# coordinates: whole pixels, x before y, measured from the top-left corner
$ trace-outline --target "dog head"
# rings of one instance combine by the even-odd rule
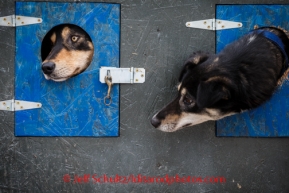
[[[210,55],[202,52],[196,52],[186,62],[180,74],[178,90],[178,96],[154,116],[151,120],[152,125],[162,131],[171,132],[178,130],[182,128],[195,125],[210,120],[216,120],[232,114],[232,112],[226,112],[226,106],[231,97],[231,93],[230,80],[220,76],[215,76],[211,77],[204,71],[211,71],[207,69],[216,63],[217,63],[218,58],[210,59]],[[205,63],[208,63],[212,65],[206,65]]]
[[[87,33],[81,28],[75,25],[69,24],[63,24],[55,27],[51,29],[45,37],[43,41],[41,50],[43,63],[42,64],[42,70],[46,79],[48,80],[50,79],[58,82],[60,81],[64,81],[83,72],[87,68],[91,62],[93,56],[94,48],[91,39]]]

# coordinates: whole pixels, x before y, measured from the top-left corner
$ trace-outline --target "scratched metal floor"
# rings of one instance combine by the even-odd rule
[[[232,3],[232,1],[213,0],[209,1],[193,0],[182,1],[152,0],[118,0],[113,2],[121,3],[121,67],[144,67],[147,71],[146,84],[121,86],[121,104],[120,125],[121,129],[119,138],[50,138],[14,137],[14,126],[13,113],[0,111],[0,193],[9,192],[37,192],[146,192],[282,192],[289,192],[289,139],[285,138],[266,139],[250,138],[219,138],[215,137],[214,121],[206,123],[174,133],[163,133],[152,128],[149,122],[150,117],[160,108],[175,96],[177,79],[182,63],[192,51],[200,49],[215,52],[215,32],[209,31],[188,29],[184,25],[186,21],[213,18],[215,14],[215,4]],[[169,185],[165,183],[130,183],[126,184],[116,183],[95,184],[92,178],[87,182],[81,177],[86,174],[92,175],[123,176],[129,175],[158,176],[195,176],[199,177],[214,176],[226,177],[226,183],[176,183]],[[0,100],[7,100],[13,98],[13,86],[15,38],[14,28],[0,27]],[[4,16],[14,14],[14,0],[0,1],[0,16]],[[286,3],[286,1],[242,1],[242,3]],[[71,177],[71,182],[65,182],[67,178],[66,173]]]

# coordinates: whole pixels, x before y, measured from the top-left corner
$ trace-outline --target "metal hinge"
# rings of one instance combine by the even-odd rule
[[[30,109],[41,108],[42,106],[42,104],[41,103],[33,102],[24,101],[20,100],[16,100],[12,99],[13,100],[0,101],[0,110],[13,111],[27,110]]]
[[[0,26],[14,27],[19,26],[29,25],[33,24],[37,24],[42,23],[42,18],[31,17],[16,15],[10,15],[8,16],[0,17]]]
[[[235,28],[240,28],[243,26],[242,23],[238,22],[229,21],[225,20],[213,19],[206,19],[208,20],[203,20],[187,22],[186,25],[187,27],[194,28],[204,29],[211,30],[221,30]]]
[[[100,70],[100,74],[99,79],[101,83],[106,83],[105,78],[110,72],[111,79],[113,80],[111,80],[113,84],[118,83],[132,83],[130,84],[137,83],[144,83],[145,81],[145,69],[143,68],[132,68],[134,67],[129,68],[125,68],[107,67],[101,67]]]

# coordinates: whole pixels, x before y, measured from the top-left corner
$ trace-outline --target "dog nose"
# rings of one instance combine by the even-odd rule
[[[155,116],[151,119],[151,123],[155,128],[159,127],[159,126],[161,123],[161,121]]]
[[[44,73],[45,74],[49,75],[50,74],[54,71],[55,67],[55,63],[51,62],[46,62],[42,64],[42,70]]]

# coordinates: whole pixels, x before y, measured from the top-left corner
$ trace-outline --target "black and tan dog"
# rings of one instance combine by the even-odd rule
[[[278,28],[268,27],[264,27],[253,31],[225,47],[218,55],[201,52],[196,52],[187,60],[180,74],[178,90],[178,97],[159,112],[153,116],[151,122],[154,127],[166,132],[172,132],[185,127],[195,125],[210,120],[217,120],[227,116],[257,107],[269,99],[272,95],[279,84],[288,74],[288,64],[289,46],[288,33]]]
[[[41,50],[43,62],[42,65],[42,70],[46,79],[50,79],[58,82],[67,80],[67,79],[77,75],[84,71],[88,67],[91,62],[93,56],[94,48],[91,39],[87,33],[81,28],[75,25],[69,24],[64,24],[56,26],[50,30],[43,40]]]

